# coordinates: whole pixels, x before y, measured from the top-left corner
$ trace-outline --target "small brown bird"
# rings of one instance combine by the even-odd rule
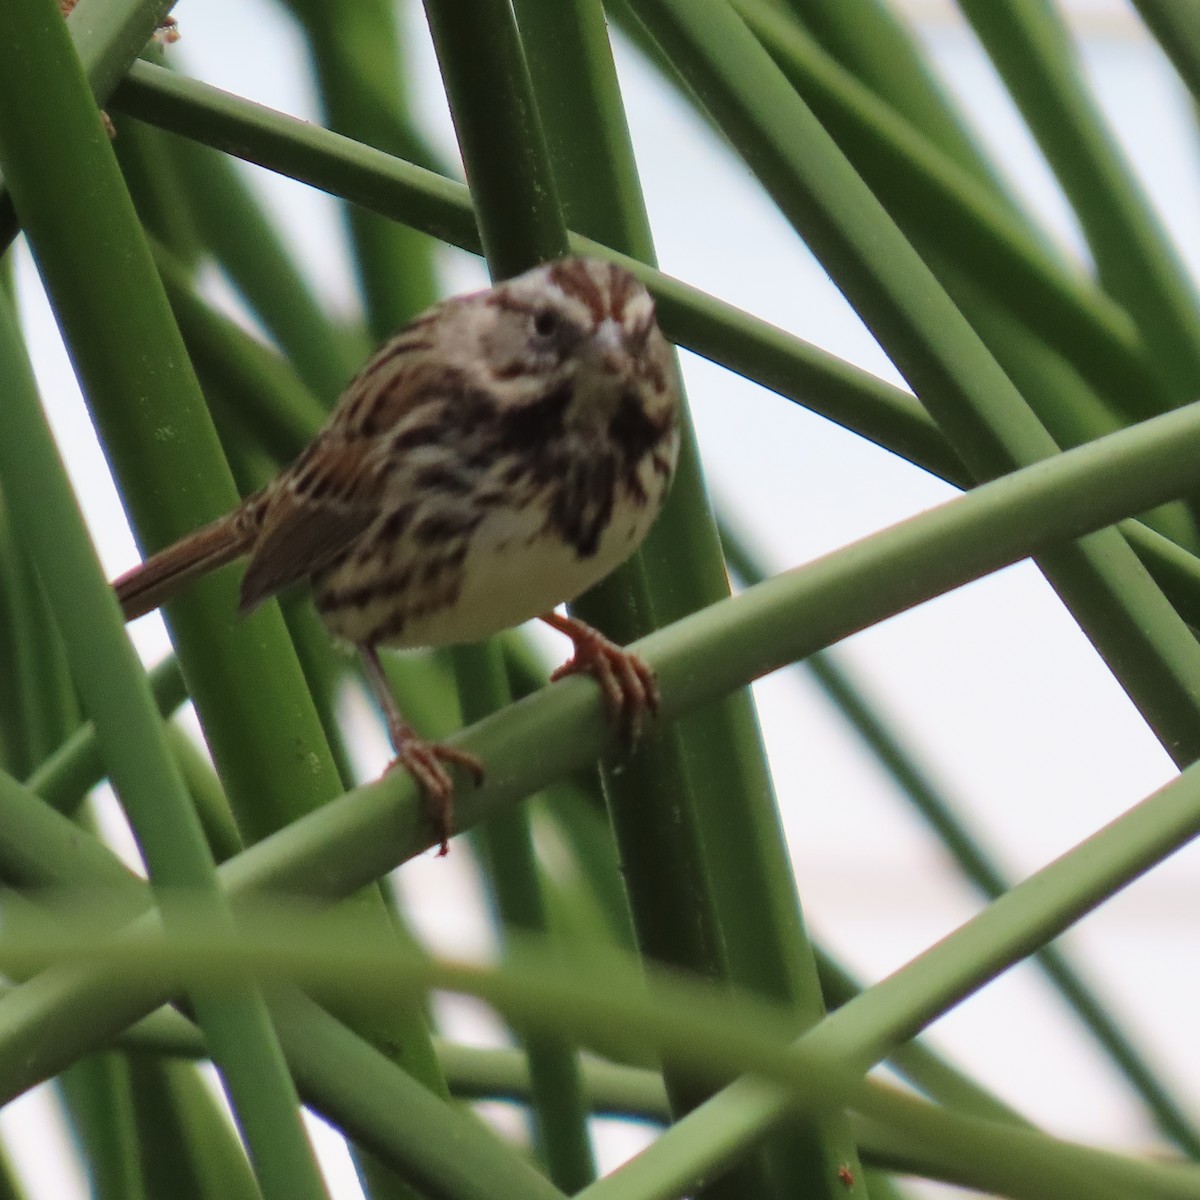
[[[629,272],[605,261],[572,257],[548,264],[487,290],[443,301],[415,318],[379,350],[347,387],[327,423],[296,461],[228,514],[152,557],[114,583],[127,621],[168,601],[184,583],[248,554],[238,613],[245,614],[296,581],[310,580],[317,609],[333,634],[357,647],[386,718],[398,765],[408,768],[435,805],[444,854],[451,827],[453,784],[442,762],[460,763],[481,780],[482,763],[467,752],[420,738],[400,714],[380,663],[376,647],[432,647],[478,640],[537,616],[572,639],[575,656],[551,677],[586,671],[596,676],[610,709],[635,734],[642,714],[657,707],[657,684],[648,666],[583,622],[551,611],[605,577],[640,545],[663,505],[678,455],[679,388],[675,368],[648,292]]]

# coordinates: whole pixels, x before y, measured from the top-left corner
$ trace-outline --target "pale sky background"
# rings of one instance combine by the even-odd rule
[[[839,659],[874,696],[1015,879],[1038,868],[1173,776],[1171,764],[1037,571],[1023,564],[889,622],[838,647]],[[756,693],[806,917],[814,932],[868,983],[891,971],[978,911],[979,901],[947,871],[940,851],[812,686],[791,670],[759,683]],[[815,262],[746,172],[633,54],[620,47],[618,63],[662,268],[895,382],[896,374]],[[795,565],[950,497],[951,489],[851,434],[702,360],[685,354],[685,373],[710,484],[775,570]],[[930,1039],[1048,1130],[1103,1145],[1150,1148],[1155,1140],[1124,1091],[1031,967],[1008,973],[935,1026]],[[1197,853],[1186,850],[1084,922],[1065,944],[1192,1107],[1200,1109],[1200,1050],[1195,1033],[1200,984],[1194,941]],[[1186,97],[1125,3],[1078,3],[1084,64],[1108,117],[1194,273],[1200,258],[1195,202],[1200,190],[1194,126]],[[317,120],[314,98],[295,67],[301,42],[270,0],[182,0],[175,11],[184,37],[169,53],[199,78],[301,117]],[[1080,238],[1060,194],[977,45],[951,5],[911,3],[940,70],[1019,189],[1064,245],[1079,253]],[[110,575],[132,566],[136,556],[26,256],[19,279],[45,397]],[[465,853],[426,858],[403,868],[398,881],[431,943],[452,952],[487,952],[476,884]],[[295,184],[254,171],[253,179],[293,231],[294,251],[333,306],[353,303],[342,229],[332,201]],[[46,1095],[40,1092],[5,1109],[0,1124],[22,1165],[62,1163],[54,1194],[67,1200],[86,1193],[58,1139]],[[414,20],[412,54],[424,85],[422,102],[448,159],[455,150],[428,41]],[[447,293],[483,283],[482,265],[467,255],[446,256]],[[455,1035],[479,1040],[489,1033],[470,1005],[446,1006]],[[388,757],[382,733],[366,728],[361,752],[364,775],[376,774]],[[341,1198],[359,1194],[331,1137],[321,1141]],[[609,1126],[599,1140],[609,1167],[640,1143]],[[137,643],[151,660],[166,649],[156,617],[136,627]],[[942,1197],[967,1193],[931,1186],[918,1194]]]

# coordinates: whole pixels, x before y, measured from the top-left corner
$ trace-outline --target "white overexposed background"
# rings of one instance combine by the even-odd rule
[[[837,652],[1016,880],[1045,863],[1172,777],[1172,765],[1035,568],[1021,564],[853,638]],[[815,934],[868,983],[891,971],[977,911],[981,903],[953,874],[933,840],[806,677],[790,670],[760,682],[755,691],[806,916]],[[878,347],[745,169],[631,50],[618,42],[618,63],[662,269],[895,382],[900,382]],[[710,486],[773,570],[790,567],[951,497],[953,489],[853,435],[703,360],[682,356]],[[1033,968],[1008,972],[931,1029],[931,1041],[1050,1131],[1108,1146],[1152,1151],[1157,1140],[1122,1086]],[[1188,1104],[1200,1107],[1200,1049],[1195,1032],[1200,988],[1194,942],[1198,855],[1188,848],[1083,922],[1065,944]],[[1071,3],[1087,74],[1118,136],[1193,272],[1200,256],[1195,128],[1188,98],[1126,3]],[[300,42],[286,16],[269,0],[184,0],[175,8],[183,39],[167,52],[198,78],[305,119],[319,119]],[[1085,253],[1068,207],[973,37],[950,4],[907,4],[938,67],[1021,195],[1072,253]],[[110,575],[134,565],[135,551],[29,258],[20,251],[19,293],[46,402]],[[342,226],[334,202],[295,183],[246,169],[292,237],[292,249],[332,308],[348,309],[354,295]],[[436,947],[458,953],[487,952],[479,889],[464,854],[407,864],[398,879],[422,931]],[[44,1088],[4,1109],[0,1125],[19,1165],[66,1200],[87,1192]],[[448,161],[456,150],[428,38],[416,16],[404,25],[422,87],[419,103]],[[447,293],[486,282],[479,260],[447,252],[442,276]],[[644,1139],[605,1121],[597,1131],[603,1165],[610,1168]],[[476,1007],[459,1003],[445,1008],[454,1035],[483,1041],[491,1031]],[[334,1137],[320,1133],[320,1145],[339,1197],[359,1194]],[[387,761],[383,737],[365,720],[360,765],[368,776]],[[139,622],[133,633],[149,660],[166,653],[165,635],[157,617]],[[931,1197],[966,1194],[931,1185],[917,1190]]]

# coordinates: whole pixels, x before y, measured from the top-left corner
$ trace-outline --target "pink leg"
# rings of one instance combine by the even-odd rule
[[[396,755],[387,770],[403,767],[412,775],[433,807],[432,817],[440,838],[440,856],[448,853],[448,841],[454,830],[453,814],[454,782],[442,763],[454,763],[466,768],[474,777],[477,784],[482,783],[484,776],[483,764],[477,756],[448,745],[424,739],[405,721],[394,698],[375,647],[370,645],[359,645],[373,693],[384,711],[391,742]]]

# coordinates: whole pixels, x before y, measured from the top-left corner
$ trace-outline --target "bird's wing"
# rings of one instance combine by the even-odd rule
[[[370,459],[372,447],[365,441],[348,441],[328,436],[319,440],[281,479],[266,512],[241,585],[239,611],[244,614],[288,586],[325,568],[361,536],[378,514],[382,480]]]

